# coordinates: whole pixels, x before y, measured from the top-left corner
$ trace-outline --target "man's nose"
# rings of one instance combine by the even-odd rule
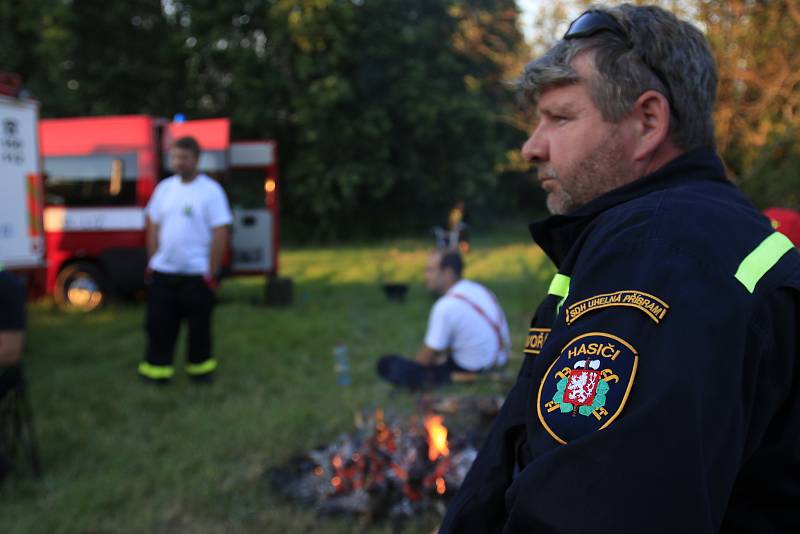
[[[529,163],[536,164],[548,161],[549,157],[549,149],[546,140],[542,134],[541,127],[537,127],[524,144],[523,144],[521,152],[523,159]]]

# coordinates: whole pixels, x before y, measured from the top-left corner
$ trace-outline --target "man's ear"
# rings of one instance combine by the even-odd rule
[[[634,153],[634,160],[639,161],[650,159],[655,152],[668,140],[668,135],[671,118],[669,103],[664,95],[654,90],[647,90],[634,103],[632,116],[636,123],[638,136],[636,149]]]

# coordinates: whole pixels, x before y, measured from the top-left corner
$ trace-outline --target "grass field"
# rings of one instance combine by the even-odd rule
[[[404,240],[374,245],[287,249],[281,255],[282,274],[295,280],[295,301],[288,309],[274,309],[253,304],[263,296],[263,278],[227,279],[215,315],[215,348],[221,362],[216,382],[209,386],[191,385],[181,372],[168,388],[143,385],[134,373],[144,348],[143,303],[118,303],[90,315],[60,313],[47,301],[30,305],[30,332],[25,361],[45,472],[42,481],[16,475],[0,489],[0,532],[93,532],[278,532],[284,534],[310,532],[392,532],[391,526],[368,524],[360,520],[320,518],[275,496],[264,476],[264,470],[353,428],[353,413],[376,406],[399,410],[413,407],[414,395],[395,391],[375,379],[374,363],[385,352],[414,353],[422,339],[431,300],[421,287],[422,272],[429,240]],[[467,259],[467,277],[483,282],[496,292],[508,315],[514,348],[513,371],[517,368],[529,317],[543,294],[554,269],[539,250],[532,245],[523,224],[474,239]],[[349,346],[353,385],[346,388],[336,386],[331,349],[339,339]],[[406,303],[389,302],[379,290],[380,279],[411,282],[411,289]],[[426,516],[405,531],[431,533],[439,518]],[[450,387],[455,392],[486,388],[486,384]]]

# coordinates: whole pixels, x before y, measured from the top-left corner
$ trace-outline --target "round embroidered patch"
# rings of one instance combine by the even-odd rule
[[[566,344],[560,355],[548,369],[540,384],[537,399],[537,411],[539,419],[549,434],[557,441],[562,444],[593,431],[606,428],[620,415],[629,395],[638,366],[638,354],[632,345],[617,336],[601,332],[591,332],[577,337]]]

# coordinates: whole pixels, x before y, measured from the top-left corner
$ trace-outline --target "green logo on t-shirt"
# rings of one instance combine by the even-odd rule
[[[192,206],[190,205],[185,205],[182,211],[183,211],[184,216],[189,217],[193,216],[192,215]]]

